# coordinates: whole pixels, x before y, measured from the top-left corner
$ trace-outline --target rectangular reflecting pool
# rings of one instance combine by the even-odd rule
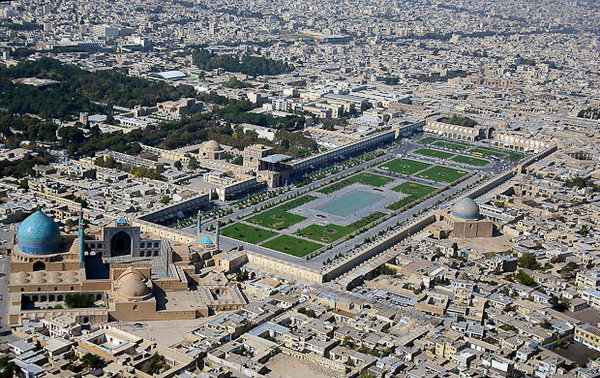
[[[358,211],[364,208],[372,205],[386,197],[379,194],[363,191],[356,190],[345,194],[338,198],[334,198],[317,207],[313,208],[316,210],[333,215],[345,217]]]

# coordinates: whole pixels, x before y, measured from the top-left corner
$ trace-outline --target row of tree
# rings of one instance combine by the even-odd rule
[[[64,64],[57,60],[50,58],[43,58],[36,61],[24,61],[15,66],[0,69],[0,92],[4,95],[0,96],[0,107],[11,113],[23,114],[27,113],[36,114],[43,118],[53,117],[66,119],[83,111],[88,112],[100,111],[106,107],[97,103],[130,107],[136,105],[152,106],[157,102],[195,96],[196,92],[191,86],[180,86],[174,87],[164,82],[155,82],[135,77],[130,77],[117,70],[110,70],[91,72],[83,70],[73,65]],[[15,83],[11,80],[25,77],[33,77],[56,80],[57,84],[39,87]]]
[[[204,49],[199,49],[192,52],[193,63],[201,69],[207,71],[219,68],[229,72],[238,72],[253,76],[266,75],[277,75],[292,71],[293,67],[284,62],[262,57],[246,55],[239,56],[235,54],[221,55],[210,52]]]

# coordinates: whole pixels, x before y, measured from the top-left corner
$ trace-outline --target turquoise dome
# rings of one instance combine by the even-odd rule
[[[61,244],[61,237],[59,228],[52,218],[40,211],[39,210],[25,219],[20,226],[17,233],[18,245],[21,252],[36,255],[45,255],[59,253]]]
[[[452,210],[451,214],[459,218],[467,220],[476,220],[480,218],[480,211],[479,206],[472,198],[468,197],[460,200],[456,202]]]

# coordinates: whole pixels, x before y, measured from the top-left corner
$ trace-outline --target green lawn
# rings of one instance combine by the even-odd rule
[[[296,208],[302,205],[317,199],[317,197],[309,195],[305,195],[305,196],[300,197],[293,200],[285,203],[276,207],[276,208],[281,209],[286,211],[289,210]]]
[[[400,185],[393,188],[392,190],[403,193],[409,195],[387,206],[388,209],[393,210],[397,210],[402,208],[437,190],[438,188],[431,186],[423,185],[418,183],[410,182],[405,182]]]
[[[429,137],[425,137],[419,140],[419,143],[429,145],[434,145],[434,146],[446,148],[459,151],[463,151],[469,149],[470,145],[464,143],[452,141],[436,137],[430,136]]]
[[[280,208],[273,208],[275,209],[268,210],[251,218],[247,220],[249,223],[253,223],[261,226],[279,230],[283,229],[300,222],[306,219],[306,217],[290,213]]]
[[[303,257],[317,250],[324,245],[317,243],[297,238],[287,235],[282,235],[278,237],[267,242],[262,245],[263,247],[286,253],[295,256],[299,257]]]
[[[451,160],[464,164],[481,167],[486,165],[490,163],[489,161],[484,159],[472,157],[462,155],[458,155],[454,157]]]
[[[353,231],[353,230],[346,226],[342,226],[334,224],[328,224],[324,226],[314,224],[296,232],[296,234],[321,242],[330,243],[336,240],[345,236]]]
[[[367,172],[365,172],[352,176],[337,182],[318,191],[325,194],[329,194],[348,186],[349,186],[355,183],[360,183],[366,185],[377,187],[380,187],[394,180],[393,178],[388,177]]]
[[[427,195],[437,190],[438,188],[417,183],[407,181],[398,186],[394,187],[392,190],[406,194],[414,197],[418,199]]]
[[[381,169],[386,170],[396,173],[408,175],[411,175],[424,169],[432,165],[426,163],[408,159],[395,159],[378,167]]]
[[[434,181],[439,182],[445,182],[450,183],[455,181],[468,174],[467,171],[446,167],[440,166],[434,166],[429,169],[418,174],[417,176]]]
[[[296,232],[296,234],[321,242],[330,243],[343,237],[367,225],[386,215],[381,212],[374,212],[368,216],[360,219],[347,226],[341,226],[336,224],[318,225],[314,224]]]
[[[463,151],[467,150],[470,146],[462,143],[453,142],[449,141],[441,140],[434,143],[433,144],[433,145],[459,151]]]
[[[237,223],[222,229],[222,235],[250,243],[255,244],[259,243],[278,234],[275,232],[252,226],[241,223]]]
[[[283,229],[300,222],[306,219],[306,217],[290,213],[288,211],[316,199],[317,197],[306,195],[283,204],[259,214],[248,219],[247,222],[278,230]]]
[[[426,148],[422,148],[417,150],[416,149],[415,153],[425,156],[443,159],[447,159],[455,155],[454,153],[451,153],[439,150]]]
[[[439,139],[439,138],[428,136],[430,137],[425,137],[419,140],[418,142],[422,144],[432,144],[440,140]]]

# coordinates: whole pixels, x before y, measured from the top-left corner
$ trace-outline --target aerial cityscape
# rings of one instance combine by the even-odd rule
[[[14,0],[0,2],[0,378],[75,377],[277,378],[564,377],[600,378],[600,2],[596,0],[472,1],[404,0],[254,0]]]

